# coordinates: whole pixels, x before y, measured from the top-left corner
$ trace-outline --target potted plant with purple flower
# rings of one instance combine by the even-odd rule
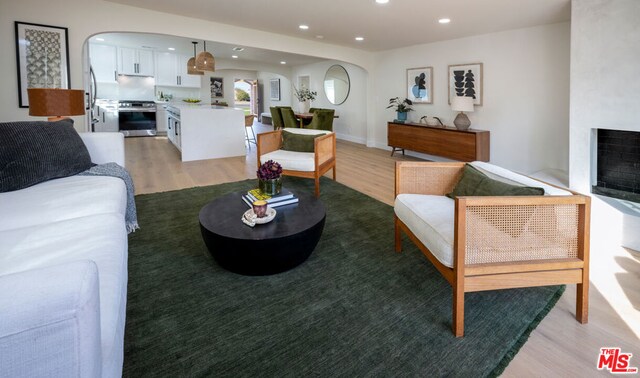
[[[281,191],[282,185],[281,180],[282,172],[282,168],[280,164],[272,160],[269,160],[261,165],[257,171],[258,182],[260,191],[264,194],[270,196],[278,195]]]

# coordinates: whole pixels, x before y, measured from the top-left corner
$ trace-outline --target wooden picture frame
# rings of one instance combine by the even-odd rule
[[[470,63],[468,64],[464,64],[448,65],[448,100],[450,105],[453,96],[466,96],[474,98],[474,105],[481,106],[483,103],[483,94],[484,90],[483,85],[483,63]]]
[[[421,67],[419,68],[408,68],[406,71],[407,78],[406,85],[406,97],[415,104],[433,104],[433,67]]]
[[[280,101],[281,99],[280,85],[280,81],[279,77],[274,79],[270,79],[270,100],[275,101]]]
[[[217,98],[223,98],[224,96],[223,82],[223,78],[217,77],[211,77],[210,80],[211,93],[211,97],[212,99]]]
[[[53,88],[70,89],[70,82],[68,28],[15,21],[16,60],[17,64],[18,94],[20,108],[29,108],[27,88]]]

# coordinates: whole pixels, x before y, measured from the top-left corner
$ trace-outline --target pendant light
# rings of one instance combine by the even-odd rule
[[[188,60],[187,65],[187,73],[191,75],[204,75],[204,72],[196,69],[196,46],[199,42],[192,41],[194,49],[194,52],[193,57]]]
[[[196,69],[202,71],[211,71],[211,72],[215,71],[215,60],[212,54],[206,51],[206,41],[203,41],[204,47],[204,51],[198,54],[196,58]]]

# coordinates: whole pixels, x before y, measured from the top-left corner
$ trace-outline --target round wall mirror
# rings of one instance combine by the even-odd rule
[[[332,65],[327,71],[324,80],[324,90],[327,98],[333,105],[339,105],[345,102],[350,92],[350,78],[345,68],[340,65]]]

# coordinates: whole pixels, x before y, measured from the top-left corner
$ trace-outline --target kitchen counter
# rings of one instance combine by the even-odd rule
[[[181,102],[171,102],[167,105],[168,121],[167,135],[169,139],[181,152],[182,161],[189,161],[239,156],[246,155],[245,148],[244,113],[241,109],[204,104],[192,104]]]

